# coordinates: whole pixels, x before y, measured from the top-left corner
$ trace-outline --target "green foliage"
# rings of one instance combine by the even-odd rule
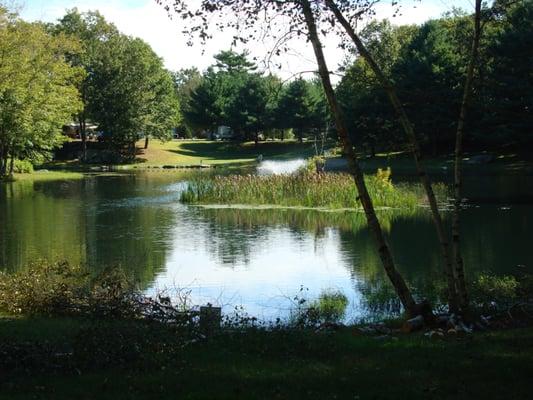
[[[181,201],[188,203],[241,204],[272,205],[302,207],[347,208],[361,209],[357,191],[351,176],[347,174],[313,174],[305,171],[299,174],[289,175],[256,176],[250,175],[244,176],[240,175],[205,177],[199,177],[189,182],[189,187],[181,194]],[[413,208],[421,204],[424,200],[421,189],[412,190],[418,185],[393,185],[390,181],[390,172],[379,171],[376,175],[365,176],[367,187],[376,207]],[[437,186],[436,190],[438,195],[442,198],[444,186]]]
[[[109,136],[112,143],[118,150],[128,145],[128,156],[134,156],[134,143],[142,136],[148,135],[161,139],[169,139],[172,133],[171,129],[179,124],[179,105],[170,74],[163,69],[162,62],[148,45],[139,39],[132,39],[123,35],[110,38],[102,48],[90,79],[91,91],[91,101],[88,106],[90,112],[98,123],[101,130]]]
[[[283,129],[292,129],[300,142],[303,141],[304,133],[320,125],[321,119],[317,114],[319,109],[319,98],[313,95],[312,83],[300,78],[289,83],[283,90],[279,98],[275,112],[275,117],[278,121],[276,125]]]
[[[503,305],[511,303],[517,300],[518,294],[519,283],[515,276],[497,276],[485,274],[481,274],[472,286],[472,296],[475,301],[487,305],[494,302]]]
[[[437,155],[449,152],[452,147],[470,49],[473,26],[472,16],[455,12],[417,26],[392,26],[388,21],[372,22],[362,29],[361,38],[380,67],[396,86],[400,98],[425,150]],[[532,123],[531,98],[533,79],[530,66],[532,62],[531,48],[533,3],[529,1],[520,1],[502,8],[500,13],[491,17],[484,11],[483,32],[480,44],[480,58],[476,69],[474,95],[468,112],[466,144],[470,150],[478,150],[509,143],[529,143],[532,139],[530,127]],[[372,155],[381,150],[404,149],[405,138],[385,92],[364,60],[359,57],[345,65],[345,74],[336,90],[346,116],[357,116],[347,119],[354,143]]]
[[[238,139],[257,141],[260,133],[273,137],[287,138],[289,129],[293,131],[300,140],[311,131],[322,130],[326,124],[327,118],[326,102],[319,82],[298,79],[284,85],[279,78],[272,75],[264,76],[256,72],[257,66],[249,60],[247,53],[238,53],[231,51],[223,51],[215,56],[216,62],[201,77],[197,72],[184,70],[177,74],[179,91],[183,90],[185,104],[183,109],[185,124],[198,132],[202,130],[213,131],[220,125],[232,127]]]
[[[15,15],[8,14],[4,9],[0,7],[0,51],[2,58],[0,65],[0,177],[11,173],[9,158],[35,159],[44,153],[50,152],[65,140],[60,129],[80,107],[79,96],[76,86],[83,73],[80,69],[71,67],[65,58],[66,53],[74,54],[80,51],[78,43],[62,35],[55,36],[48,33],[42,24],[24,22]]]
[[[344,317],[348,303],[348,298],[341,292],[337,290],[327,290],[322,292],[317,300],[310,303],[310,312],[316,320],[325,322],[326,323],[331,323],[340,322]]]
[[[11,275],[4,273],[0,273],[0,310],[9,314],[30,315],[56,315],[67,314],[79,307],[82,300],[89,292],[89,277],[86,271],[78,267],[74,267],[64,263],[50,265],[43,263],[29,265],[28,269]]]
[[[293,298],[293,306],[288,324],[289,327],[306,328],[311,327],[315,327],[322,324],[333,324],[342,322],[349,302],[347,297],[340,290],[327,289],[321,292],[318,298],[310,301],[307,297],[308,288],[301,287],[298,295]]]
[[[95,277],[91,277],[85,268],[64,263],[49,264],[43,262],[30,265],[25,269],[13,274],[0,273],[0,311],[11,315],[74,315],[129,316],[135,313],[130,301],[133,290],[132,286],[123,272],[115,268],[105,270]]]
[[[180,105],[172,75],[164,69],[162,61],[146,42],[119,33],[115,26],[109,23],[97,12],[80,13],[75,8],[66,14],[55,28],[57,32],[69,34],[81,42],[83,51],[81,55],[70,56],[71,62],[88,72],[80,86],[84,107],[77,116],[77,120],[84,121],[89,118],[97,124],[108,140],[118,152],[123,152],[126,146],[125,156],[131,158],[135,155],[133,143],[142,137],[153,137],[165,141],[172,137],[172,129],[178,126],[181,120]]]
[[[33,172],[33,164],[28,160],[20,160],[16,159],[14,163],[14,171],[15,173],[24,174],[28,174]]]

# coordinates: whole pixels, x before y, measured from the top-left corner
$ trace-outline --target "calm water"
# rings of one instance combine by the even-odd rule
[[[314,299],[325,289],[340,289],[350,300],[348,319],[360,318],[373,312],[394,310],[397,304],[390,300],[381,267],[370,236],[359,213],[341,212],[330,213],[307,211],[212,209],[186,206],[179,203],[179,192],[188,176],[167,172],[88,176],[84,180],[42,182],[22,182],[0,185],[0,268],[9,271],[20,269],[35,259],[60,260],[86,264],[94,271],[109,265],[121,265],[130,272],[148,294],[165,288],[189,290],[194,304],[210,303],[223,305],[226,311],[241,305],[252,315],[267,319],[288,315],[296,296]],[[529,176],[471,177],[466,181],[470,205],[464,212],[465,261],[471,278],[484,271],[500,274],[512,273],[518,265],[533,266],[532,238],[533,234],[533,177]],[[423,209],[406,215],[385,214],[381,217],[399,267],[419,294],[431,296],[440,284],[439,254],[433,226],[427,212]]]

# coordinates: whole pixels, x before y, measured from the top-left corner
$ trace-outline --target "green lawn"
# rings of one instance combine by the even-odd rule
[[[420,335],[401,336],[398,340],[380,340],[359,335],[355,328],[347,328],[334,333],[315,333],[307,331],[248,331],[244,333],[227,333],[183,347],[180,337],[169,328],[137,322],[102,322],[67,319],[0,319],[0,399],[240,399],[454,399],[525,399],[531,396],[533,369],[533,329],[528,328],[486,333],[445,340],[432,340]],[[31,362],[31,356],[19,350],[19,362],[26,365],[18,371],[7,367],[6,348],[17,344],[21,347],[43,345],[52,361],[48,363]],[[73,348],[75,354],[69,362],[54,354],[68,352]]]
[[[255,162],[259,155],[269,159],[289,159],[302,157],[306,158],[313,155],[313,146],[310,142],[301,144],[293,141],[260,142],[257,146],[252,142],[239,143],[220,141],[194,140],[173,140],[165,143],[153,139],[146,150],[142,149],[143,142],[137,143],[140,150],[138,157],[139,165],[144,166],[179,165],[192,165],[207,164],[211,165],[232,164],[243,164]]]

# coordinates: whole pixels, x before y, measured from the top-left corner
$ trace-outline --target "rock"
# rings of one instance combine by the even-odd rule
[[[445,335],[441,332],[434,330],[432,330],[425,333],[424,336],[428,337],[430,339],[434,339],[439,338],[444,336]]]
[[[447,332],[448,335],[453,335],[457,334],[457,330],[456,330],[452,328],[453,329],[449,329]]]
[[[377,332],[374,328],[367,326],[362,326],[364,327],[359,327],[358,330],[361,333],[367,335],[372,335],[377,333]]]
[[[416,317],[408,320],[407,320],[404,325],[404,331],[408,332],[412,332],[421,329],[424,325],[424,321],[423,317],[420,315]]]

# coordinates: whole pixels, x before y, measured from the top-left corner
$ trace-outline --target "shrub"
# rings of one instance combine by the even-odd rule
[[[348,299],[342,292],[338,291],[326,290],[320,294],[318,299],[311,303],[310,311],[315,314],[316,319],[321,322],[330,323],[340,322],[344,318],[347,306],[348,306]]]
[[[130,316],[137,313],[132,301],[134,295],[133,288],[121,270],[116,268],[106,269],[95,277],[91,277],[86,268],[71,265],[65,262],[52,264],[42,262],[30,265],[25,269],[14,274],[0,273],[0,311],[16,315],[64,315],[79,314],[109,316]]]
[[[515,276],[498,276],[486,274],[481,274],[472,285],[471,295],[474,302],[483,309],[506,309],[518,301],[520,297],[520,291],[521,287],[520,282]]]
[[[66,263],[58,263],[50,265],[42,263],[38,263],[30,266],[25,270],[12,274],[0,273],[0,311],[12,314],[20,314],[29,315],[42,314],[46,315],[71,313],[80,308],[89,291],[89,281],[88,274],[81,268],[72,266]]]
[[[33,170],[33,165],[30,161],[26,160],[20,160],[16,159],[14,163],[14,172],[17,173],[23,174],[28,173],[32,173],[34,169]]]
[[[301,288],[300,294],[292,299],[295,301],[295,307],[293,311],[289,325],[294,325],[298,327],[311,327],[326,323],[326,324],[337,323],[343,320],[348,304],[348,298],[341,292],[337,290],[333,290],[329,289],[322,292],[316,300],[309,302],[305,296],[307,289]]]

